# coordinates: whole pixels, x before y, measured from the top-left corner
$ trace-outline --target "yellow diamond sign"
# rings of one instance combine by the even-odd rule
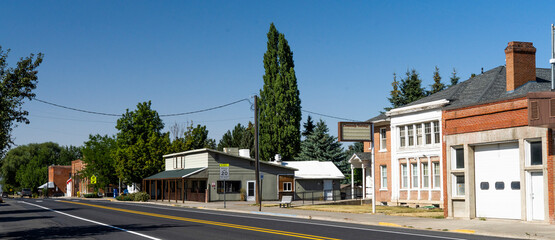
[[[96,184],[97,180],[96,176],[94,174],[92,177],[91,175],[90,181],[91,179],[91,184]]]

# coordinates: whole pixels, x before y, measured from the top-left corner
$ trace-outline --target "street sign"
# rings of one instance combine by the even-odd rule
[[[229,178],[229,167],[220,167],[220,180],[228,180]]]
[[[95,175],[92,175],[91,178],[91,184],[96,184],[97,183],[97,179]]]

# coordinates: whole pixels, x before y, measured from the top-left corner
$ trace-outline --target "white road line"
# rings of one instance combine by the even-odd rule
[[[37,203],[44,202],[42,200],[38,200],[36,201]]]
[[[168,208],[155,206],[148,206],[146,204],[138,207],[147,207],[157,209],[171,210],[174,211],[176,210],[184,212],[190,212],[222,216],[239,217],[253,219],[284,222],[293,223],[305,224],[329,227],[350,229],[366,231],[387,233],[404,235],[413,236],[433,238],[453,240],[468,240],[465,238],[459,238],[443,236],[423,234],[402,232],[401,231],[387,230],[371,229],[367,228],[346,226],[340,226],[331,224],[319,223],[308,222],[291,220],[279,219],[271,219],[260,217],[249,216],[229,214],[220,212],[215,213],[216,210],[212,210],[208,209],[210,211],[199,211],[183,209]],[[134,206],[138,206],[138,204],[126,203],[115,203],[117,204]],[[414,229],[417,231],[426,231],[424,230]],[[369,227],[373,227],[370,224]],[[326,220],[320,220],[323,221],[328,221]],[[247,212],[243,214],[248,214]]]
[[[100,225],[112,228],[119,230],[136,235],[146,238],[154,240],[161,240],[161,239],[153,237],[147,235],[121,228],[110,225],[92,220],[83,218],[55,210],[35,204],[21,201],[21,203],[23,203],[37,207],[51,211],[70,217],[89,222],[99,225]]]

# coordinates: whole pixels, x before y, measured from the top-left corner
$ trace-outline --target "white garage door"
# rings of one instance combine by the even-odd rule
[[[494,144],[475,147],[475,162],[476,216],[479,217],[521,219],[520,173],[519,156],[519,152],[518,143],[505,143],[503,144]]]

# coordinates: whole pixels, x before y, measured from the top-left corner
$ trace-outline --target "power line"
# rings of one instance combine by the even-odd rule
[[[188,115],[198,113],[205,112],[222,108],[239,103],[239,102],[246,101],[250,103],[249,99],[245,98],[233,102],[213,107],[194,111],[178,113],[168,114],[161,114],[158,116],[163,117],[168,117],[177,116]],[[74,111],[82,112],[91,114],[107,116],[115,116],[119,117],[123,115],[121,114],[105,113],[103,112],[93,111],[75,108],[62,105],[50,102],[36,98],[34,98],[34,100],[50,105],[57,107]]]
[[[340,120],[344,120],[348,121],[359,122],[359,121],[351,119],[344,118],[332,116],[324,114],[314,112],[306,110],[303,110],[301,111],[306,112],[312,114],[326,117]]]

